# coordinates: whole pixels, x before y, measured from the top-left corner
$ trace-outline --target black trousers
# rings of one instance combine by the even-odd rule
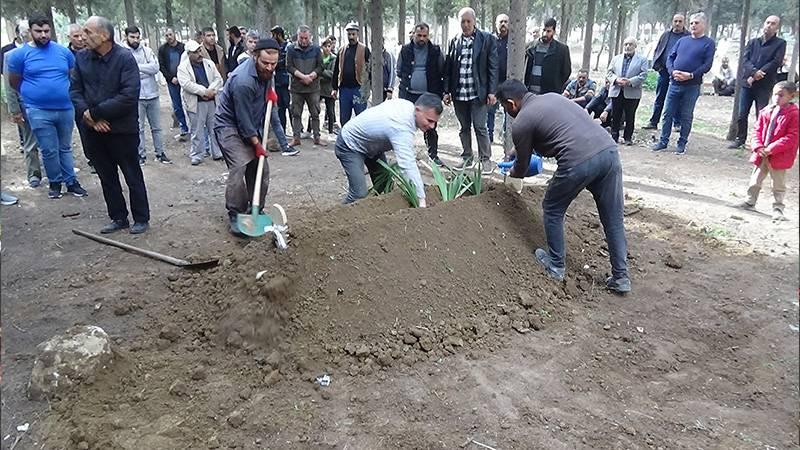
[[[134,222],[148,223],[150,219],[149,205],[145,183],[139,161],[138,151],[139,139],[138,133],[126,134],[98,133],[93,130],[86,129],[84,134],[87,156],[92,162],[100,180],[109,217],[113,220],[128,220],[128,211],[119,178],[119,171],[124,176],[130,196],[130,208]]]
[[[619,137],[619,132],[621,125],[621,121],[624,115],[625,125],[623,135],[623,140],[631,140],[633,135],[635,122],[635,115],[640,99],[628,99],[624,97],[624,93],[621,88],[620,95],[612,100],[611,126],[612,132],[612,137],[616,142]]]

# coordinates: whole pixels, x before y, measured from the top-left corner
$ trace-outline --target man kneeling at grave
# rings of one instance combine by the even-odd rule
[[[522,188],[522,179],[528,171],[530,159],[534,149],[543,157],[554,157],[557,162],[557,169],[549,181],[543,202],[543,220],[549,252],[539,248],[535,250],[536,258],[550,276],[560,281],[564,279],[565,267],[564,218],[569,205],[584,188],[590,191],[594,198],[605,234],[613,273],[606,281],[608,290],[623,294],[631,291],[627,268],[627,246],[623,221],[623,209],[622,170],[616,144],[602,127],[595,123],[585,111],[569,99],[554,93],[539,95],[529,93],[521,81],[510,79],[498,86],[497,97],[509,114],[515,118],[512,133],[517,154],[515,163],[506,182],[520,193]]]
[[[426,93],[418,98],[415,103],[402,99],[389,100],[354,117],[343,126],[336,141],[335,154],[343,166],[348,179],[348,193],[344,200],[345,205],[367,196],[368,192],[364,170],[365,164],[374,186],[382,169],[379,160],[386,161],[385,153],[390,150],[394,150],[397,162],[405,175],[415,186],[420,208],[426,206],[424,187],[416,160],[416,153],[414,147],[414,134],[417,128],[424,132],[435,127],[443,110],[441,99],[434,94]]]

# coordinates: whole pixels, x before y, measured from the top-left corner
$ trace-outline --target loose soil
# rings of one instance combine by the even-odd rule
[[[480,448],[474,441],[497,448],[797,448],[798,444],[797,240],[797,217],[782,225],[729,207],[746,186],[747,162],[713,138],[696,135],[694,153],[682,158],[646,153],[643,145],[621,149],[626,176],[626,225],[634,293],[623,298],[602,289],[609,258],[596,211],[589,193],[581,195],[567,214],[568,277],[564,284],[546,278],[532,257],[532,249],[544,245],[540,205],[546,176],[533,179],[521,197],[493,184],[483,194],[412,211],[396,193],[335,207],[346,183],[331,150],[304,145],[299,158],[271,158],[271,200],[287,207],[292,232],[289,251],[281,253],[267,240],[240,241],[227,236],[222,218],[223,166],[212,163],[190,168],[176,143],[169,143],[175,166],[144,166],[154,214],[152,231],[142,236],[118,235],[119,240],[189,258],[221,257],[220,267],[200,272],[182,271],[73,236],[69,228],[97,229],[106,219],[99,189],[87,170],[80,173],[91,197],[48,201],[44,192],[20,188],[21,159],[13,150],[14,134],[4,126],[4,182],[23,198],[20,208],[3,208],[3,435],[2,448],[149,448]],[[25,401],[24,388],[35,353],[35,345],[75,323],[99,324],[114,338],[118,364],[68,396],[46,404]],[[445,158],[456,158],[457,131],[444,125],[442,139]],[[797,175],[791,174],[789,208],[797,209]],[[17,424],[32,423],[30,433],[15,432]],[[321,387],[316,377],[330,375],[331,385]],[[636,142],[646,143],[650,135],[641,132]]]

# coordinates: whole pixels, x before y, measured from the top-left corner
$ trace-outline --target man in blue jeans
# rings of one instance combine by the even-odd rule
[[[40,148],[50,186],[48,196],[53,199],[62,198],[62,183],[66,184],[68,193],[80,197],[87,196],[87,191],[81,187],[75,174],[71,144],[74,115],[74,111],[70,97],[70,72],[75,64],[75,56],[65,47],[51,42],[52,25],[47,17],[41,14],[35,14],[29,20],[33,42],[19,48],[9,55],[8,68],[10,86],[20,93],[27,117]]]
[[[682,38],[677,42],[667,61],[667,67],[671,80],[667,95],[660,139],[652,148],[653,152],[667,149],[671,132],[671,125],[675,117],[680,117],[680,133],[675,154],[681,155],[685,153],[689,135],[691,131],[695,105],[700,94],[703,77],[711,68],[715,51],[715,41],[705,35],[706,17],[702,12],[690,16],[690,30],[691,36]]]
[[[158,57],[159,69],[166,80],[174,114],[180,126],[180,135],[178,136],[181,141],[186,141],[189,131],[180,96],[181,90],[177,77],[177,69],[185,49],[182,42],[177,41],[174,31],[169,27],[165,33],[165,43],[158,50]]]
[[[672,21],[672,28],[662,33],[658,41],[653,58],[653,69],[659,73],[656,90],[656,98],[654,102],[652,115],[647,125],[643,126],[643,129],[650,130],[656,130],[662,115],[664,103],[667,93],[669,87],[670,75],[667,70],[667,59],[678,40],[691,34],[685,28],[685,16],[681,14],[674,14]]]
[[[359,42],[359,25],[353,21],[346,26],[348,45],[342,47],[339,51],[332,78],[332,85],[335,99],[337,90],[340,106],[340,118],[342,127],[349,121],[354,111],[357,116],[366,109],[369,93],[369,74],[370,50],[363,43]]]
[[[613,274],[606,280],[607,289],[620,294],[630,292],[631,286],[627,268],[627,247],[623,219],[622,170],[616,144],[605,130],[598,124],[577,104],[557,93],[537,95],[529,93],[522,81],[511,79],[498,86],[497,96],[507,112],[514,118],[512,135],[516,151],[516,159],[506,183],[519,193],[522,189],[522,179],[528,171],[533,150],[543,157],[555,157],[558,168],[550,180],[543,202],[543,218],[548,250],[537,248],[534,255],[550,277],[560,281],[564,279],[566,266],[565,256],[564,225],[565,213],[572,202],[584,188],[592,192],[605,234]]]

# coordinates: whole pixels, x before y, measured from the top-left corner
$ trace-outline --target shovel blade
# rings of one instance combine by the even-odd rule
[[[267,227],[272,226],[272,221],[270,217],[264,214],[257,213],[245,214],[237,214],[237,224],[241,232],[248,236],[255,237],[263,236],[266,232]]]

